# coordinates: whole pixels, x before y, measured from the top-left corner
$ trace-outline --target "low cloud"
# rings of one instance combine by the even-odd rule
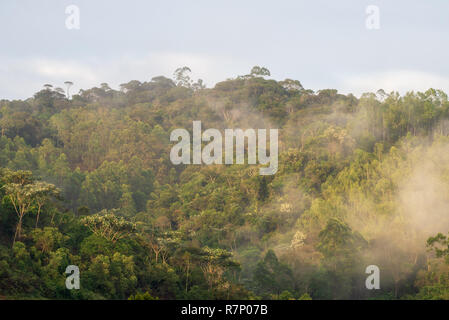
[[[123,55],[119,57],[106,59],[85,59],[81,62],[76,60],[64,59],[32,58],[13,59],[0,57],[1,64],[0,69],[0,99],[26,99],[41,89],[44,84],[48,83],[58,87],[64,87],[64,81],[70,80],[75,84],[71,92],[76,92],[80,89],[87,89],[98,85],[103,82],[107,82],[112,87],[118,89],[119,85],[131,80],[148,81],[153,77],[161,75],[171,77],[175,69],[182,66],[189,66],[192,70],[191,79],[203,79],[209,87],[220,81],[249,71],[250,66],[246,63],[223,56],[210,56],[187,53],[157,52],[145,56]]]
[[[382,89],[386,92],[397,91],[403,94],[409,91],[425,91],[430,88],[440,89],[446,92],[449,92],[449,78],[433,73],[409,70],[397,70],[395,71],[390,71],[358,75],[350,76],[342,79],[342,91],[359,95],[365,92],[375,92],[380,89]]]
[[[80,80],[83,82],[94,82],[98,80],[93,68],[79,63],[75,61],[63,61],[43,59],[36,59],[31,61],[27,64],[29,67],[28,71],[34,73],[39,76],[50,80],[71,79],[69,78]]]

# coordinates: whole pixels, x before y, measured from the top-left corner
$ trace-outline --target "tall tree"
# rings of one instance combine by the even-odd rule
[[[37,228],[42,207],[53,197],[59,197],[60,193],[59,189],[55,187],[55,185],[48,183],[39,181],[34,183],[32,188],[35,202],[37,207],[36,225],[34,226]]]
[[[8,170],[5,175],[4,179],[7,183],[3,187],[5,191],[6,196],[8,197],[12,204],[18,217],[18,221],[14,237],[13,244],[14,246],[16,239],[21,237],[22,226],[23,218],[28,212],[34,201],[34,195],[35,191],[32,184],[34,180],[31,171],[22,171],[12,172]]]

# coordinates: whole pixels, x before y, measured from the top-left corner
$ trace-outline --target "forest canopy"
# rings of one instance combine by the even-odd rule
[[[177,68],[172,79],[160,75],[144,82],[133,80],[114,90],[106,82],[68,97],[63,90],[50,84],[26,100],[0,100],[0,299],[395,299],[449,299],[449,103],[447,94],[437,89],[403,94],[381,90],[358,97],[332,89],[306,90],[298,80],[273,81],[267,68],[256,66],[247,74],[217,83],[213,88],[207,88],[202,80],[191,79],[189,67]],[[170,160],[170,132],[177,128],[191,128],[193,120],[201,121],[206,128],[279,128],[279,169],[274,176],[260,176],[255,165],[174,165]],[[66,290],[66,268],[70,264],[80,268],[81,286],[79,290]],[[367,290],[365,268],[370,265],[379,266],[381,286],[380,290]]]

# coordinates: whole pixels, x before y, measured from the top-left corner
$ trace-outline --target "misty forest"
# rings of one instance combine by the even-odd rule
[[[171,78],[158,76],[144,82],[133,80],[114,90],[107,83],[70,95],[70,84],[47,84],[27,100],[0,100],[0,299],[283,299],[449,299],[449,103],[447,94],[437,89],[402,94],[380,90],[357,97],[351,94],[343,95],[332,89],[314,91],[304,88],[299,80],[272,81],[269,69],[256,66],[247,74],[217,83],[213,88],[207,88],[201,80],[191,79],[189,67],[178,68]],[[170,160],[170,132],[178,127],[191,131],[194,120],[201,121],[204,128],[250,128],[279,129],[279,168],[275,175],[259,176],[260,165],[174,165]],[[66,289],[67,265],[77,265],[80,271],[80,290]],[[379,266],[380,290],[368,290],[365,285],[369,265]]]

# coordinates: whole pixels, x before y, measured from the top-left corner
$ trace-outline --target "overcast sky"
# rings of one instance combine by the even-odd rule
[[[170,78],[177,67],[187,65],[193,70],[193,78],[202,78],[209,87],[222,80],[248,73],[253,65],[265,66],[270,70],[274,79],[281,80],[288,78],[300,80],[304,87],[315,90],[333,88],[345,93],[351,92],[357,94],[382,88],[388,91],[426,90],[429,86],[449,92],[449,1],[435,0],[424,1],[416,0],[318,0],[310,1],[290,0],[263,1],[205,0],[164,1],[124,0],[0,0],[0,99],[22,99],[30,97],[46,83],[64,87],[63,81],[70,80],[75,83],[72,93],[107,82],[115,89],[119,84],[132,80],[149,81],[153,76],[164,75]],[[379,7],[380,29],[371,30],[366,28],[366,7],[373,4]],[[66,8],[74,4],[80,9],[80,30],[66,28]]]

